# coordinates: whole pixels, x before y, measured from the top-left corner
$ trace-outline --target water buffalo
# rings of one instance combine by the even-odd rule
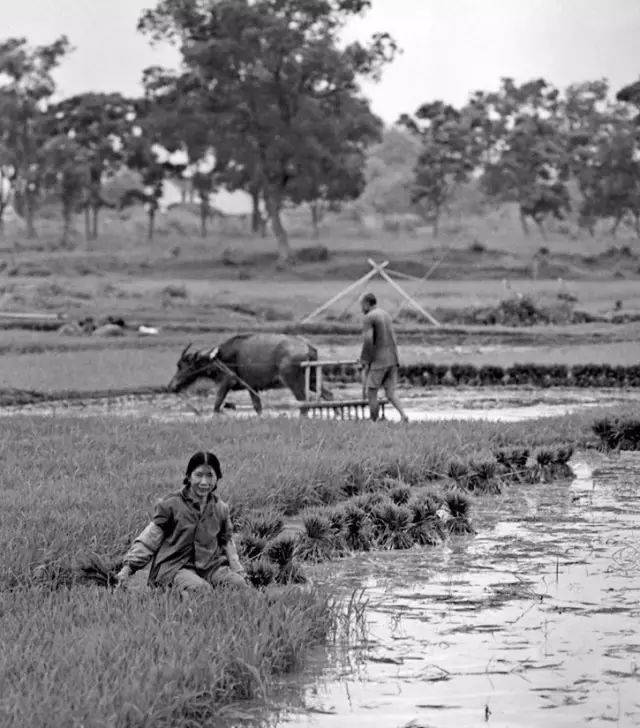
[[[304,400],[304,370],[299,364],[306,360],[317,360],[317,350],[299,337],[276,334],[240,334],[226,340],[219,346],[205,352],[196,351],[189,353],[190,343],[183,351],[177,364],[177,370],[167,387],[170,392],[178,392],[200,377],[207,377],[218,383],[214,411],[219,413],[228,391],[247,388],[255,411],[259,414],[263,411],[259,391],[287,386],[299,402]],[[332,393],[323,386],[321,392],[322,399],[332,399]],[[315,389],[315,379],[312,371],[311,386]]]

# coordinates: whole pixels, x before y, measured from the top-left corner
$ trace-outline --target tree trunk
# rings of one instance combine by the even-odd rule
[[[85,239],[88,244],[91,238],[91,226],[90,213],[90,209],[88,204],[86,204],[83,211],[84,215]]]
[[[615,218],[613,227],[612,228],[610,232],[611,236],[615,238],[616,236],[617,230],[621,221],[624,215],[619,213]]]
[[[259,206],[260,200],[260,194],[259,190],[255,189],[251,190],[252,204],[252,208],[251,227],[252,233],[256,234],[260,232],[264,233],[264,227],[262,217]]]
[[[312,221],[313,238],[317,240],[319,237],[319,227],[320,217],[318,203],[319,202],[315,201],[310,204]]]
[[[154,207],[150,207],[148,213],[148,239],[150,242],[153,238],[154,231],[155,211]]]
[[[523,212],[521,207],[519,211],[520,215],[520,220],[524,235],[527,236],[529,235],[529,229],[526,221],[526,217]]]
[[[95,204],[92,208],[92,239],[96,240],[98,236],[98,224],[99,208],[100,210],[99,204]]]
[[[432,227],[432,231],[433,237],[438,237],[439,233],[440,208],[438,207],[435,212],[433,219]]]
[[[27,228],[26,235],[27,239],[33,239],[37,237],[36,229],[34,225],[35,207],[35,193],[27,188],[25,191],[25,219]]]
[[[69,247],[69,241],[72,228],[73,202],[72,200],[64,200],[62,212],[63,220],[63,226],[61,242],[61,246],[65,248]]]
[[[201,194],[200,199],[200,210],[201,232],[201,237],[206,237],[207,233],[207,221],[210,214],[210,210],[209,199],[207,194]]]
[[[278,251],[278,267],[285,267],[289,265],[291,261],[291,250],[287,233],[282,223],[280,215],[281,209],[281,202],[279,198],[276,194],[270,192],[265,195],[265,201],[268,213],[271,220],[272,229],[277,241]]]

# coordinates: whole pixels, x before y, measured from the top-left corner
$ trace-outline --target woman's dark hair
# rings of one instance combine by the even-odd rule
[[[199,451],[190,458],[187,465],[184,483],[188,485],[190,476],[196,468],[202,465],[209,465],[212,469],[219,480],[222,476],[220,463],[217,457],[212,452]]]

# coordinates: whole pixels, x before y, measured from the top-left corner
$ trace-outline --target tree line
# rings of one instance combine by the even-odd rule
[[[475,178],[488,198],[497,202],[517,202],[524,231],[528,232],[527,219],[534,220],[544,234],[543,220],[550,215],[562,220],[571,209],[570,182],[574,183],[580,195],[578,222],[592,233],[598,220],[613,219],[613,234],[623,219],[629,218],[640,235],[640,82],[620,89],[612,101],[607,80],[571,84],[563,93],[542,78],[517,85],[512,78],[503,78],[498,91],[473,93],[461,109],[437,100],[423,104],[414,115],[403,115],[399,122],[421,141],[411,187],[413,201],[424,216],[432,222],[436,233],[441,215],[460,184]]]
[[[100,208],[115,205],[102,194],[105,177],[123,167],[140,172],[145,191],[131,190],[119,201],[120,206],[136,198],[146,203],[151,238],[164,180],[189,174],[199,202],[203,234],[206,230],[210,193],[218,187],[246,190],[254,202],[253,230],[259,229],[259,205],[264,204],[277,242],[279,263],[286,264],[292,254],[281,213],[286,204],[311,203],[313,210],[358,197],[364,189],[367,148],[380,140],[383,126],[358,86],[362,79],[377,79],[399,49],[387,33],[379,33],[364,43],[340,44],[340,32],[349,18],[367,11],[371,0],[162,0],[140,17],[138,29],[153,42],[171,42],[180,48],[182,61],[178,71],[157,67],[144,70],[141,95],[132,99],[119,93],[85,93],[57,100],[53,73],[73,49],[65,36],[46,46],[30,46],[25,38],[10,38],[0,44],[0,169],[11,178],[17,211],[25,218],[28,236],[36,235],[35,216],[42,197],[55,191],[61,201],[63,245],[68,243],[75,214],[84,211],[87,237],[97,237]],[[524,226],[528,216],[540,224],[548,213],[561,217],[570,205],[567,183],[575,178],[582,196],[580,218],[590,229],[599,218],[613,217],[615,225],[631,214],[640,233],[640,159],[635,111],[640,105],[634,86],[621,91],[616,102],[609,101],[606,81],[573,85],[563,94],[542,79],[519,85],[505,78],[497,92],[475,92],[461,109],[439,101],[424,104],[413,114],[398,119],[420,142],[412,187],[413,201],[435,228],[458,184],[476,177],[489,198],[518,202]],[[5,198],[0,185],[0,222]]]
[[[26,220],[27,235],[35,235],[34,215],[43,191],[54,189],[61,195],[64,243],[68,238],[74,212],[85,210],[88,235],[98,235],[98,209],[108,204],[100,190],[105,174],[123,165],[142,175],[151,232],[163,181],[213,151],[216,164],[193,175],[193,185],[199,195],[204,225],[210,191],[219,185],[245,190],[253,197],[255,210],[263,200],[278,244],[279,261],[286,263],[292,253],[281,216],[284,203],[325,202],[357,198],[364,186],[364,165],[367,146],[380,138],[382,123],[359,92],[359,79],[379,77],[382,67],[394,58],[395,42],[382,32],[368,42],[340,46],[338,35],[348,18],[367,10],[371,0],[163,0],[140,17],[138,29],[153,41],[169,41],[181,47],[182,63],[179,72],[157,67],[145,69],[141,97],[128,99],[119,94],[85,93],[56,102],[52,73],[72,49],[66,36],[49,45],[30,47],[25,38],[11,38],[0,44],[0,162],[12,175],[17,207]]]

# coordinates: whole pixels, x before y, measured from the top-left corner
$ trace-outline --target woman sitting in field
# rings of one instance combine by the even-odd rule
[[[247,586],[244,572],[233,541],[229,508],[215,493],[221,474],[220,463],[214,453],[198,452],[192,456],[188,463],[182,489],[161,499],[157,504],[151,521],[135,540],[124,559],[124,565],[118,574],[118,587],[123,588],[132,574],[144,567],[151,561],[149,584],[153,586],[174,586],[182,592],[203,592],[219,585]]]

